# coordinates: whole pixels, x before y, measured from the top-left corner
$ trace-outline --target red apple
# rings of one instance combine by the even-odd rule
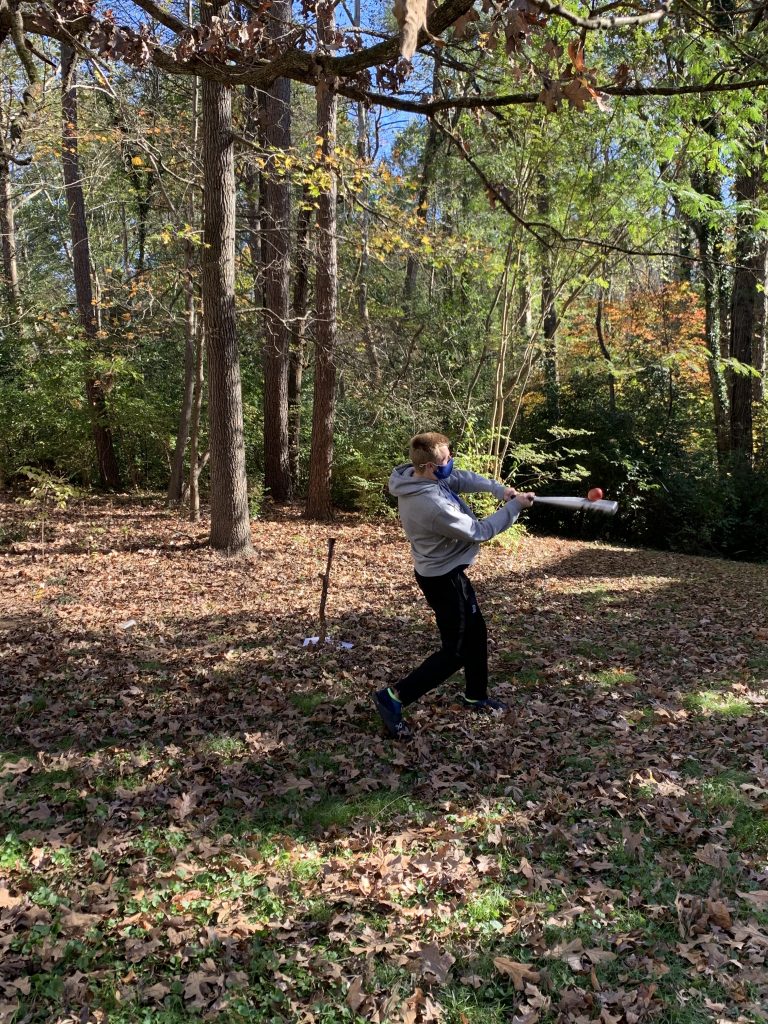
[[[601,488],[597,487],[592,487],[588,492],[587,497],[589,501],[597,501],[603,499],[603,492]]]

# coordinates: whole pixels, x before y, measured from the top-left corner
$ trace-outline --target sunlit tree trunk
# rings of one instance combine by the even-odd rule
[[[358,314],[362,331],[364,345],[372,377],[375,384],[379,384],[381,380],[381,367],[373,333],[368,304],[368,286],[370,259],[369,246],[370,221],[369,204],[369,187],[366,180],[361,190],[362,203],[361,218],[360,259],[358,271]],[[357,103],[357,154],[366,174],[371,157],[367,107],[362,101]],[[361,0],[355,0],[354,13],[354,25],[359,28],[362,24],[361,11]]]
[[[18,272],[15,221],[12,194],[12,186],[9,161],[0,159],[0,231],[2,238],[2,253],[3,281],[8,311],[8,320],[15,321],[19,314],[21,303],[21,292]]]
[[[196,360],[198,344],[198,333],[194,270],[196,251],[193,241],[187,237],[184,244],[185,263],[184,272],[185,316],[184,380],[182,402],[176,443],[167,495],[168,502],[180,502],[182,495],[185,456],[193,410],[196,375]],[[197,156],[199,127],[199,82],[196,77],[193,82],[192,105],[192,129],[191,150]],[[186,214],[189,225],[195,224],[195,209],[191,193]]]
[[[328,162],[329,178],[328,187],[319,198],[317,216],[318,234],[315,279],[316,316],[315,321],[315,377],[308,493],[306,512],[308,517],[327,520],[332,516],[331,483],[336,376],[335,354],[337,322],[337,184],[331,161],[334,155],[336,138],[337,99],[331,82],[321,79],[316,87],[318,135],[322,138],[322,155]],[[327,2],[318,6],[318,32],[321,42],[330,43],[334,30],[333,7]]]
[[[78,115],[76,73],[74,51],[66,44],[61,44],[62,101],[62,165],[72,246],[73,277],[80,321],[86,340],[89,364],[97,353],[97,320],[93,298],[88,230],[78,151]],[[85,388],[91,419],[100,480],[103,486],[119,490],[120,477],[111,430],[107,422],[106,391],[101,375],[89,369],[86,373]]]
[[[265,321],[263,356],[264,384],[264,485],[275,501],[286,501],[291,497],[292,489],[288,444],[288,371],[290,336],[290,232],[291,205],[290,181],[279,162],[268,154],[266,167],[262,173],[262,207],[261,230]],[[267,152],[287,153],[291,146],[291,81],[280,77],[263,95],[261,115],[262,141]],[[266,30],[275,39],[285,33],[291,17],[290,0],[275,0],[270,9]]]
[[[217,82],[204,80],[202,86],[202,151],[204,194],[204,242],[201,279],[208,372],[209,441],[211,468],[211,547],[230,555],[246,555],[252,551],[248,505],[241,382],[235,311],[235,198],[234,140],[232,133],[232,89]],[[213,4],[203,6],[204,20],[218,15],[224,4],[216,0]]]
[[[760,288],[757,298],[756,326],[754,336],[752,365],[758,372],[758,376],[753,379],[753,401],[761,406],[765,402],[766,392],[765,382],[766,362],[766,330],[768,326],[768,238],[763,234],[758,243],[758,251],[757,266]]]

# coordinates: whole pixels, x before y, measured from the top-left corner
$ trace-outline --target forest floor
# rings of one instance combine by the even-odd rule
[[[348,517],[327,528],[289,513],[253,522],[254,559],[228,562],[204,548],[206,525],[191,526],[157,502],[113,499],[79,504],[53,514],[45,549],[18,524],[29,513],[6,500],[0,512],[0,1020],[171,1024],[198,1016],[223,1022],[376,1022],[472,1024],[768,1021],[768,567],[528,536],[514,549],[487,546],[472,574],[490,626],[493,693],[511,703],[507,715],[484,717],[461,710],[457,677],[410,714],[417,738],[401,746],[382,735],[370,694],[431,650],[434,628],[414,584],[405,543],[396,522],[369,524]],[[305,649],[303,639],[316,632],[320,584],[330,535],[338,538],[327,609],[332,644]]]

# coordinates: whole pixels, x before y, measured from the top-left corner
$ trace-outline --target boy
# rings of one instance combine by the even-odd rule
[[[534,493],[518,494],[515,489],[467,471],[454,470],[448,438],[435,431],[416,435],[410,441],[410,463],[396,468],[389,479],[389,491],[398,498],[399,517],[411,547],[417,583],[434,613],[442,646],[399,682],[374,693],[376,708],[390,735],[398,739],[410,739],[411,731],[403,719],[403,709],[449,678],[458,668],[464,667],[466,691],[461,703],[475,711],[505,710],[505,704],[488,697],[487,629],[471,584],[464,572],[478,557],[479,545],[511,526],[522,510],[533,505]],[[481,521],[457,494],[464,492],[489,492],[507,504]]]

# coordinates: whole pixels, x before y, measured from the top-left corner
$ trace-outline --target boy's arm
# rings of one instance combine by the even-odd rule
[[[432,527],[436,533],[472,543],[479,543],[489,540],[509,527],[516,521],[523,508],[527,506],[515,497],[491,515],[481,520],[476,520],[457,507],[441,507],[433,518]]]
[[[510,488],[503,484],[467,470],[454,470],[447,481],[449,488],[455,493],[490,493],[500,500],[508,499]]]

